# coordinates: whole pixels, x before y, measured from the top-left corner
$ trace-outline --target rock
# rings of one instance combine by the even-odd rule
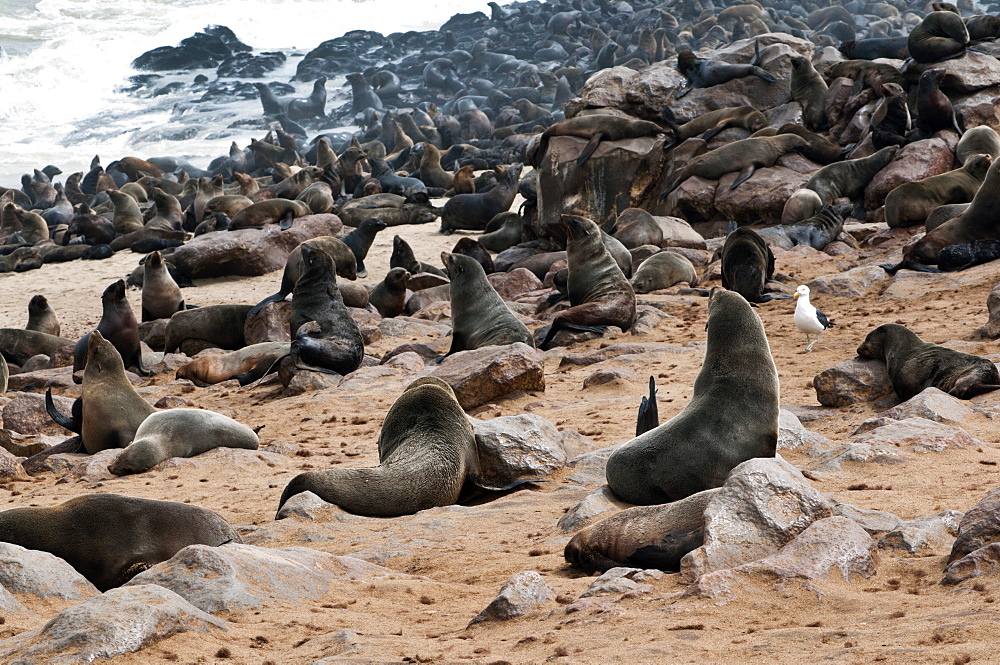
[[[898,271],[881,295],[880,299],[885,301],[896,300],[912,300],[921,298],[928,293],[948,291],[963,290],[980,285],[985,281],[992,282],[996,280],[998,264],[994,261],[960,271],[937,273],[928,273],[905,270]]]
[[[879,548],[886,550],[901,550],[908,553],[923,556],[943,555],[952,545],[955,536],[958,532],[962,513],[954,510],[947,510],[936,514],[905,521],[897,528],[883,536],[879,542]]]
[[[412,351],[408,351],[394,356],[387,361],[383,361],[382,364],[388,367],[403,369],[409,372],[417,372],[423,369],[426,364],[424,358],[417,353]]]
[[[315,494],[310,491],[306,491],[295,495],[289,499],[282,505],[275,518],[276,520],[280,520],[293,516],[301,517],[310,520],[316,520],[318,511],[324,511],[332,509],[339,512],[343,512],[334,504],[328,503]]]
[[[191,407],[192,403],[190,401],[180,397],[169,395],[163,397],[154,404],[154,407],[161,409],[166,409],[187,407]]]
[[[256,313],[247,316],[244,326],[244,337],[247,346],[270,341],[283,342],[291,341],[291,337],[288,322],[291,317],[292,309],[292,301],[282,300],[283,301],[269,303]]]
[[[241,544],[229,544],[218,547],[191,545],[181,550],[172,558],[141,573],[128,582],[126,586],[155,584],[175,592],[200,610],[211,613],[255,609],[269,601],[301,602],[318,600],[326,594],[330,582],[337,580],[370,580],[378,578],[410,578],[387,569],[352,557],[337,556],[313,549],[294,547],[279,550]]]
[[[309,370],[295,367],[293,363],[282,363],[279,367],[279,376],[287,395],[291,396],[338,387],[345,378],[341,375]]]
[[[597,370],[583,380],[583,388],[585,389],[608,384],[613,382],[634,383],[638,381],[638,379],[635,372],[627,367],[611,368],[610,367]]]
[[[190,631],[208,632],[214,629],[226,629],[226,622],[202,612],[175,593],[156,585],[115,588],[61,612],[39,629],[22,633],[0,643],[0,661],[22,664],[59,663],[63,665],[82,665],[100,659],[110,659],[122,654],[133,653],[178,633]]]
[[[16,457],[5,449],[0,448],[0,481],[5,483],[14,480],[23,480],[27,479],[27,474]]]
[[[226,58],[219,66],[216,73],[218,77],[253,78],[260,78],[284,64],[286,60],[285,54],[280,52],[264,52],[259,55],[254,55],[250,53],[240,52]]]
[[[538,572],[532,571],[522,571],[513,575],[505,582],[496,598],[470,622],[470,625],[488,621],[504,621],[524,615],[540,607],[550,600],[554,600],[555,592]]]
[[[818,401],[825,406],[841,407],[861,402],[870,402],[894,392],[890,380],[885,363],[878,360],[866,360],[857,358],[842,362],[816,375],[813,381]]]
[[[616,567],[608,570],[598,577],[579,598],[584,598],[611,594],[626,593],[644,590],[651,591],[652,587],[648,584],[640,584],[645,581],[661,579],[664,575],[662,571],[654,569],[645,570],[637,568],[623,567]]]
[[[487,279],[503,300],[508,301],[515,300],[523,294],[543,288],[542,282],[531,271],[524,268],[518,268],[506,273],[496,273],[488,275]]]
[[[451,306],[450,302],[438,301],[440,302],[434,302],[412,313],[413,318],[422,320],[439,322],[447,320],[451,318]]]
[[[796,415],[786,409],[781,409],[779,413],[778,426],[778,437],[777,450],[793,450],[800,447],[808,447],[812,452],[827,451],[833,448],[834,444],[824,436],[810,431],[804,427]]]
[[[295,219],[290,230],[280,230],[277,224],[268,224],[262,229],[243,229],[232,231],[206,233],[191,240],[175,250],[170,259],[180,271],[192,278],[218,277],[231,275],[256,276],[284,268],[289,253],[305,240],[325,235],[336,235],[344,228],[338,216],[331,214],[303,216]]]
[[[796,468],[779,457],[748,460],[733,469],[720,492],[711,499],[705,511],[704,545],[685,555],[681,562],[681,572],[691,581],[707,572],[735,567],[774,554],[815,521],[832,516],[833,504],[815,490]]]
[[[543,363],[540,354],[526,344],[519,342],[511,345],[485,347],[478,349],[460,352],[448,357],[430,375],[442,379],[452,387],[462,407],[468,410],[497,399],[516,391],[545,391]]]
[[[30,457],[38,453],[42,452],[63,441],[65,437],[33,434],[29,435],[23,435],[8,429],[0,429],[0,448],[4,449],[16,457]]]
[[[836,503],[834,510],[835,515],[851,519],[856,522],[870,534],[889,532],[899,527],[903,523],[900,518],[888,512],[868,509],[862,509],[846,503]]]
[[[914,452],[941,452],[950,447],[961,448],[982,446],[982,442],[972,437],[964,429],[936,422],[920,417],[911,417],[897,421],[891,421],[874,429],[853,436],[851,441],[869,446],[891,448],[907,448]]]
[[[661,247],[666,247],[702,250],[706,248],[705,239],[696,231],[690,225],[686,220],[677,217],[653,215],[653,219],[659,227],[662,233]]]
[[[139,335],[140,341],[144,342],[152,349],[159,351],[163,351],[165,344],[165,338],[166,326],[170,319],[158,319],[151,321],[143,322],[139,323]]]
[[[812,292],[827,295],[849,297],[866,297],[878,293],[889,281],[890,277],[881,267],[868,265],[857,267],[842,273],[823,275],[812,280],[807,284]]]
[[[960,559],[949,564],[946,569],[944,578],[941,583],[945,585],[954,585],[972,578],[998,574],[1000,570],[1000,543],[992,543],[986,546],[974,550]]]
[[[996,543],[1000,543],[1000,489],[995,489],[983,499],[969,509],[963,516],[959,524],[957,535],[948,559],[949,563],[954,562],[970,554],[975,550]]]
[[[72,379],[72,367],[56,367],[52,368],[20,373],[9,376],[8,387],[9,392],[22,391],[43,391],[47,388],[70,388],[76,385]]]
[[[0,542],[0,586],[15,594],[33,596],[40,599],[57,598],[65,600],[84,600],[100,593],[88,580],[62,559],[47,552],[27,549],[13,544]]]
[[[729,189],[739,174],[735,172],[724,175],[719,181],[714,203],[717,211],[722,218],[734,220],[739,224],[780,224],[783,207],[792,193],[804,187],[810,176],[781,166],[774,167],[758,169],[751,178],[734,189]]]
[[[573,482],[585,485],[596,485],[603,484],[606,480],[606,464],[609,457],[622,444],[617,444],[582,454],[570,460],[568,465],[574,469],[569,479]]]
[[[962,401],[934,387],[928,387],[916,396],[879,414],[881,416],[898,420],[904,420],[908,418],[917,417],[944,423],[960,423],[973,414],[973,410],[965,405]]]
[[[668,196],[663,205],[656,208],[694,223],[701,223],[715,220],[717,216],[715,205],[715,198],[718,182],[697,176],[685,180]]]
[[[588,366],[624,356],[640,356],[657,353],[681,353],[690,352],[690,349],[672,344],[653,344],[619,343],[609,345],[599,349],[578,353],[568,353],[562,356],[559,367],[574,366]]]
[[[574,533],[596,522],[597,517],[604,519],[608,517],[613,513],[627,508],[632,505],[622,501],[611,491],[608,485],[604,485],[588,495],[564,514],[556,524],[565,533]],[[605,481],[602,474],[601,482]]]
[[[986,125],[996,129],[1000,128],[1000,95],[995,88],[990,88],[968,95],[952,97],[953,107],[960,125],[969,128],[981,125]]]
[[[65,434],[65,430],[54,422],[45,410],[44,395],[35,393],[17,393],[3,409],[2,416],[5,428],[21,434]],[[52,396],[56,406],[63,414],[71,414],[73,400],[58,396]]]
[[[481,480],[486,486],[507,487],[519,479],[546,477],[565,467],[567,458],[560,433],[551,422],[536,414],[522,414],[514,416],[504,416],[485,421],[472,419],[479,457]]]
[[[885,204],[885,198],[895,187],[907,182],[913,182],[949,171],[955,166],[953,153],[946,142],[940,138],[931,138],[910,143],[903,147],[889,164],[875,175],[865,189],[864,203],[867,210],[874,210]]]
[[[987,323],[975,331],[972,336],[973,339],[983,340],[1000,338],[1000,284],[996,284],[991,291],[987,299],[987,306],[989,317]]]
[[[7,615],[28,613],[30,611],[18,601],[16,597],[0,585],[0,611]],[[0,649],[2,649],[3,642],[0,642]]]
[[[987,88],[994,88],[1000,80],[1000,62],[993,56],[968,50],[962,57],[935,63],[909,63],[904,72],[909,83],[916,84],[922,72],[928,69],[943,69],[946,73],[939,87],[947,94],[971,94]]]

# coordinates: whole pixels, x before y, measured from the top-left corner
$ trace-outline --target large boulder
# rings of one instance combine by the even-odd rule
[[[961,57],[934,63],[920,63],[910,62],[904,72],[907,79],[911,84],[916,84],[923,72],[929,69],[944,70],[946,74],[940,84],[941,90],[947,94],[969,95],[989,88],[994,89],[1000,79],[1000,63],[994,56],[969,50]]]
[[[545,391],[544,366],[541,354],[522,342],[509,345],[484,347],[479,349],[459,352],[447,358],[430,374],[443,380],[452,387],[461,405],[466,411],[517,391]]]
[[[820,276],[810,281],[807,285],[813,293],[836,296],[851,297],[861,297],[876,294],[882,290],[891,278],[882,267],[869,265],[857,267],[845,272],[836,273]]]
[[[949,171],[955,166],[953,152],[942,138],[931,138],[924,140],[916,141],[903,147],[889,164],[875,175],[865,189],[864,201],[867,210],[874,210],[884,205],[886,197],[893,189],[902,184],[917,181]]]
[[[521,478],[539,478],[550,475],[566,466],[567,455],[562,443],[562,436],[553,424],[541,416],[534,414],[522,414],[514,416],[504,416],[485,421],[473,419],[473,423],[479,458],[481,480],[486,486],[504,487]]]
[[[739,174],[735,171],[725,175],[719,180],[714,203],[718,219],[733,220],[740,224],[780,224],[783,207],[792,194],[805,186],[810,176],[782,166],[757,169],[750,179],[741,184],[735,189],[729,189]]]
[[[966,556],[975,550],[994,543],[1000,543],[1000,489],[995,489],[966,512],[959,523],[957,536],[952,546],[948,561],[952,563]]]
[[[870,402],[893,393],[891,382],[884,361],[855,358],[840,363],[815,375],[813,382],[818,401],[825,406],[841,407],[861,402]]]
[[[0,586],[15,594],[32,596],[42,599],[56,598],[64,600],[84,600],[100,593],[93,584],[62,559],[47,552],[27,549],[10,543],[0,543]]]

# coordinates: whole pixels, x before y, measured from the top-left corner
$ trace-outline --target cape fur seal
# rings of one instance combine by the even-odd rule
[[[958,271],[1000,259],[1000,240],[977,240],[969,243],[950,245],[942,249],[938,257],[938,266],[941,271]]]
[[[767,126],[767,120],[763,113],[751,106],[744,105],[707,112],[685,123],[678,125],[674,113],[669,107],[665,107],[661,113],[664,120],[675,133],[675,143],[679,144],[690,138],[699,137],[706,141],[710,140],[722,131],[730,127],[740,127],[755,132]]]
[[[855,199],[859,198],[874,176],[891,161],[899,150],[899,146],[888,146],[867,157],[842,161],[825,166],[814,173],[807,182],[805,187],[818,193],[825,206],[833,203],[837,198],[844,197]]]
[[[60,332],[60,325],[57,316],[45,297],[39,294],[32,297],[29,302],[28,307],[28,319],[25,330],[29,330],[44,333],[58,337]]]
[[[75,341],[36,331],[11,328],[0,328],[0,352],[8,362],[18,365],[22,365],[30,358],[38,354],[51,355],[64,346],[75,345]]]
[[[242,542],[236,531],[223,518],[211,511],[194,505],[109,494],[91,494],[73,498],[57,506],[13,508],[0,512],[0,541],[50,553],[64,560],[102,591],[120,586],[142,571],[171,558],[184,547],[195,544],[218,546],[232,542]]]
[[[484,193],[460,194],[450,198],[442,209],[440,231],[446,234],[458,229],[483,230],[486,226],[497,214],[509,210],[518,192],[518,184],[523,165],[518,163],[507,167],[496,167],[497,183],[495,187]]]
[[[703,544],[704,513],[708,503],[720,489],[714,488],[699,492],[675,502],[652,506],[640,506],[629,508],[580,531],[565,546],[564,557],[567,562],[589,571],[605,571],[618,566],[632,566],[640,568],[654,568],[670,571],[679,571],[681,557]]]
[[[771,227],[763,229],[757,233],[770,245],[776,245],[784,249],[790,249],[799,245],[806,245],[821,251],[827,245],[837,239],[843,229],[844,220],[841,214],[831,206],[824,206],[818,213],[807,219],[792,225]]]
[[[390,269],[383,280],[369,293],[369,300],[383,318],[391,318],[399,315],[403,312],[406,300],[407,282],[411,275],[407,270],[401,267],[396,267]]]
[[[180,288],[169,272],[159,251],[154,251],[147,256],[144,265],[144,269],[142,289],[142,322],[160,319],[169,319],[175,312],[185,309],[184,298]]]
[[[468,482],[479,484],[479,460],[473,428],[449,384],[435,377],[424,377],[410,384],[386,414],[378,440],[379,466],[373,468],[335,469],[307,472],[297,476],[285,487],[279,502],[279,510],[294,494],[309,491],[351,513],[375,517],[392,517],[410,514],[429,508],[454,504],[460,497],[463,486]]]
[[[177,379],[188,379],[197,384],[204,385],[211,385],[233,378],[239,379],[241,386],[253,382],[247,379],[261,367],[266,371],[278,360],[290,353],[291,342],[275,342],[271,341],[250,345],[238,350],[228,353],[206,355],[194,359],[177,369],[176,374]]]
[[[823,207],[823,202],[818,193],[810,189],[798,189],[789,198],[784,205],[780,221],[781,225],[791,225],[809,218],[819,212]]]
[[[991,127],[986,124],[969,129],[963,133],[955,150],[956,157],[960,164],[964,164],[973,154],[987,154],[995,161],[1000,155],[1000,135]]]
[[[567,260],[568,274],[567,289],[571,307],[556,314],[540,346],[544,350],[559,330],[568,329],[597,332],[612,324],[624,330],[630,329],[636,318],[636,305],[634,289],[604,243],[601,230],[592,220],[577,215],[561,215],[560,222],[567,236]]]
[[[245,347],[244,327],[251,305],[235,304],[233,305],[212,305],[177,312],[170,318],[165,331],[165,353],[172,353],[180,348],[190,355],[194,355],[205,348],[216,347],[233,350]]]
[[[353,281],[358,277],[357,270],[357,260],[353,250],[342,241],[334,236],[320,236],[306,241],[295,248],[288,256],[281,280],[279,291],[264,299],[250,310],[250,314],[255,314],[268,303],[282,300],[293,291],[296,283],[304,271],[303,249],[305,245],[322,250],[331,258],[337,275]]]
[[[354,229],[340,240],[354,253],[356,264],[356,275],[360,278],[368,277],[364,261],[377,234],[388,227],[384,221],[373,217],[365,219]]]
[[[895,188],[885,197],[885,219],[890,228],[904,227],[924,223],[931,212],[936,208],[943,205],[965,203],[972,201],[982,184],[990,167],[992,159],[988,154],[975,154],[970,156],[961,168],[914,182],[903,183]]]
[[[918,63],[935,63],[963,55],[970,42],[968,30],[961,16],[951,11],[932,11],[916,26],[911,30],[907,42],[909,56]]]
[[[670,186],[664,189],[660,197],[661,201],[687,179],[694,176],[717,180],[727,173],[738,171],[738,175],[728,189],[734,189],[751,177],[757,168],[771,167],[785,153],[795,150],[800,150],[809,144],[806,140],[794,134],[783,134],[770,137],[749,138],[729,143],[689,160],[673,178]]]
[[[278,223],[281,230],[286,230],[291,227],[295,218],[311,214],[312,211],[307,204],[301,201],[281,198],[272,198],[252,204],[242,209],[232,216],[229,226],[230,231],[249,228],[261,228],[267,224]]]
[[[577,158],[576,165],[581,166],[596,150],[602,140],[611,141],[656,136],[665,132],[659,124],[634,118],[626,118],[614,115],[596,113],[589,115],[580,115],[557,122],[546,129],[542,134],[536,148],[534,166],[540,164],[545,155],[550,138],[554,136],[572,136],[589,140]]]
[[[706,88],[725,83],[733,79],[753,75],[769,83],[774,83],[777,79],[770,73],[758,66],[760,59],[759,42],[755,42],[755,53],[749,64],[739,64],[713,63],[708,60],[697,58],[691,50],[682,50],[677,57],[677,69],[689,82],[685,88],[675,94],[675,99],[680,99],[695,88]]]
[[[702,491],[722,486],[731,469],[750,458],[775,456],[777,442],[779,403],[778,376],[762,323],[747,301],[737,293],[716,288],[711,294],[708,307],[707,348],[704,363],[695,382],[691,401],[678,415],[662,425],[622,445],[608,459],[606,470],[608,485],[619,498],[632,504],[647,505],[677,501]]]
[[[737,228],[728,235],[724,244],[721,257],[721,276],[723,288],[737,292],[751,303],[761,303],[776,299],[789,298],[783,294],[763,294],[765,286],[773,275],[775,267],[775,258],[769,246],[757,232],[747,228]]]
[[[2,354],[0,354],[0,395],[4,394],[7,389],[9,377],[9,368],[5,359],[4,359]]]
[[[492,345],[503,345],[521,342],[534,347],[533,337],[525,325],[513,314],[487,279],[486,274],[479,262],[466,255],[442,252],[441,258],[450,276],[452,343],[447,355],[466,350],[470,350]]]
[[[145,419],[136,431],[133,441],[107,466],[114,475],[122,475],[145,472],[161,462],[176,457],[192,457],[218,447],[224,447],[257,450],[260,441],[254,430],[224,415],[201,409],[177,408],[154,413]]]
[[[689,259],[675,252],[667,250],[654,254],[641,263],[630,281],[636,294],[645,294],[656,290],[668,288],[680,282],[686,282],[692,287],[697,286],[698,280],[697,274],[693,265]]]
[[[808,129],[815,131],[822,131],[829,128],[830,123],[826,111],[826,98],[828,87],[822,76],[818,74],[809,59],[801,56],[795,56],[791,58],[792,69],[790,83],[793,100],[799,103],[802,109],[804,123]]]
[[[904,401],[932,386],[959,398],[967,399],[986,392],[1000,389],[1000,373],[989,359],[960,352],[923,341],[905,326],[897,324],[883,324],[870,332],[856,351],[861,358],[882,360],[886,365],[894,391]]]
[[[149,373],[142,364],[141,350],[137,322],[125,294],[125,280],[119,280],[106,288],[102,295],[103,314],[96,330],[115,347],[126,367],[134,367],[139,374],[148,376]],[[80,338],[74,350],[73,373],[83,369],[88,356],[88,347],[89,333]]]

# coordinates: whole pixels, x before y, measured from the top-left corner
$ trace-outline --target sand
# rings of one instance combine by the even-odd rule
[[[283,486],[300,470],[376,464],[376,438],[385,413],[408,381],[402,372],[380,377],[366,369],[350,386],[283,398],[280,383],[242,389],[230,382],[205,389],[172,382],[172,375],[157,375],[139,390],[150,402],[174,394],[199,407],[217,410],[251,426],[264,425],[260,462],[238,468],[187,461],[130,477],[64,482],[51,473],[0,489],[5,507],[54,505],[85,493],[110,492],[193,503],[216,511],[240,529],[246,542],[268,547],[305,546],[340,555],[355,554],[414,578],[333,584],[319,602],[269,603],[257,610],[220,615],[230,622],[228,632],[180,634],[113,662],[248,663],[376,662],[581,663],[933,663],[1000,662],[996,636],[1000,578],[990,577],[955,588],[939,586],[948,550],[922,557],[881,550],[877,575],[869,579],[772,582],[758,579],[726,601],[685,598],[680,575],[665,575],[638,592],[575,601],[594,579],[565,563],[561,552],[568,537],[555,526],[560,516],[590,491],[569,480],[569,471],[475,509],[439,508],[409,517],[386,520],[331,516],[326,524],[297,519],[271,524]],[[705,298],[651,293],[638,299],[670,314],[650,335],[601,338],[546,353],[546,391],[519,395],[473,410],[478,419],[531,412],[581,434],[570,455],[629,440],[634,432],[636,411],[650,374],[657,377],[661,421],[675,415],[686,403],[703,358]],[[818,406],[812,380],[817,373],[851,357],[867,332],[883,322],[904,323],[929,342],[961,341],[986,320],[985,300],[998,275],[995,269],[972,283],[912,299],[842,298],[813,293],[813,303],[837,323],[808,354],[802,354],[806,338],[792,325],[793,300],[773,302],[759,308],[779,373],[782,405]],[[919,454],[906,452],[903,464],[845,463],[840,471],[813,473],[815,488],[837,500],[910,519],[951,509],[963,512],[1000,484],[997,423],[978,413],[962,425],[982,446]],[[49,265],[29,273],[0,275],[0,327],[24,327],[29,297],[42,292],[60,317],[63,337],[76,338],[98,323],[102,289],[135,267],[140,256],[122,252],[108,260]],[[467,626],[511,574],[524,570],[538,570],[559,595],[541,610],[508,622]],[[433,225],[388,229],[379,236],[367,261],[371,283],[386,273],[394,233],[409,240],[419,260],[436,263],[460,236],[443,237]],[[254,303],[277,289],[280,271],[256,278],[203,280],[184,294],[191,304]],[[674,344],[685,348],[584,367],[559,368],[560,356],[621,342]],[[779,252],[776,269],[791,286],[846,268],[845,262],[813,251]],[[845,441],[860,423],[878,412],[872,404],[833,409],[805,426],[835,441]],[[447,320],[415,335],[382,338],[366,350],[375,357],[410,341],[447,345]],[[0,638],[39,627],[64,605],[53,604],[51,614],[13,615],[0,628]],[[608,367],[626,370],[627,378],[584,390],[583,381],[596,370]],[[809,470],[817,461],[797,451],[782,453],[793,464]],[[963,350],[990,356],[1000,353],[997,342],[972,344]],[[1000,406],[1000,394],[977,399]],[[139,291],[128,295],[138,315]]]

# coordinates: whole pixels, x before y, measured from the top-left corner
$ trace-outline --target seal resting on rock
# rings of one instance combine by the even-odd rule
[[[992,159],[988,154],[979,153],[970,156],[961,168],[914,182],[903,183],[895,188],[885,197],[885,219],[890,228],[904,227],[924,223],[931,212],[941,205],[964,203],[972,201],[982,184],[990,167]]]
[[[914,333],[901,324],[882,324],[869,333],[857,350],[858,357],[882,360],[886,365],[894,391],[904,401],[932,386],[961,399],[968,399],[980,394],[1000,389],[1000,373],[989,359],[960,352],[923,341]]]
[[[716,288],[712,292],[708,305],[707,348],[704,363],[695,382],[691,401],[679,414],[667,422],[620,446],[608,459],[606,470],[608,485],[619,498],[632,504],[649,505],[677,501],[707,489],[721,487],[732,469],[750,458],[775,456],[777,442],[779,403],[778,376],[762,323],[747,301],[737,293]]]
[[[675,94],[675,99],[680,99],[695,88],[706,88],[725,83],[733,79],[753,75],[769,83],[774,83],[777,79],[767,71],[758,66],[760,59],[759,43],[755,41],[755,54],[748,65],[711,62],[705,59],[697,58],[691,50],[685,50],[680,52],[677,57],[677,68],[689,81],[688,86]]]

